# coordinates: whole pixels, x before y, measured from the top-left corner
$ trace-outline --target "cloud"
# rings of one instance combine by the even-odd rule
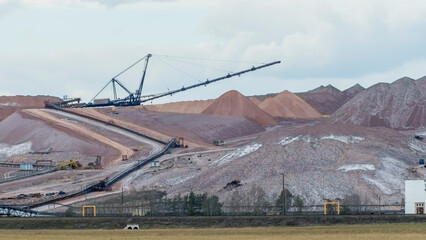
[[[426,2],[415,0],[402,3],[398,1],[372,0],[346,1],[326,0],[322,1],[312,0],[301,1],[293,0],[272,0],[268,1],[240,0],[233,1],[220,1],[204,20],[201,29],[216,39],[215,43],[206,46],[214,48],[216,53],[220,48],[228,52],[220,54],[242,59],[285,59],[280,72],[284,75],[290,77],[355,77],[378,71],[387,71],[398,66],[407,61],[421,57],[426,54],[426,50],[423,46],[426,36],[426,32],[419,29],[426,29]]]
[[[23,7],[23,6],[20,1],[6,0],[0,0],[0,18],[7,15],[12,13],[13,12]]]
[[[169,2],[178,1],[176,0],[87,0],[85,1],[92,2],[97,3],[97,4],[110,7],[115,7],[121,5],[126,5],[130,4],[147,2],[154,3]]]
[[[235,89],[245,94],[260,94],[285,90],[300,92],[330,83],[342,90],[357,83],[367,87],[380,81],[391,82],[403,76],[416,78],[426,75],[426,49],[424,45],[426,38],[426,2],[422,0],[408,0],[403,2],[395,0],[269,0],[265,1],[245,0],[159,0],[126,0],[120,1],[104,0],[0,0],[0,12],[3,34],[2,42],[6,46],[0,54],[0,81],[5,87],[4,91],[15,94],[48,94],[61,96],[65,93],[90,99],[112,76],[148,52],[180,56],[241,61],[240,63],[218,62],[212,67],[234,71],[250,68],[256,62],[284,61],[278,65],[181,94],[165,99],[170,101],[217,97],[225,91]],[[181,74],[168,72],[166,66],[156,65],[155,58],[150,64],[144,93],[155,93],[192,84],[198,79],[184,79]],[[199,72],[195,67],[182,70],[202,79],[217,77],[224,73],[209,69]],[[134,90],[140,78],[140,71],[128,81],[124,81],[127,87]],[[159,72],[163,77],[153,75]]]
[[[21,0],[26,4],[34,6],[42,6],[46,7],[63,6],[86,7],[104,6],[113,8],[122,5],[130,5],[140,3],[154,3],[173,2],[179,0]]]

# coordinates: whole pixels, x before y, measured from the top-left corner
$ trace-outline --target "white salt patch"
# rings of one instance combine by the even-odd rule
[[[75,120],[66,118],[63,118],[63,120],[74,123],[77,123],[78,125],[79,122]]]
[[[308,143],[315,141],[316,141],[316,139],[308,135],[306,136],[305,136],[301,139],[304,141]]]
[[[399,192],[403,192],[404,186],[405,177],[405,173],[409,166],[404,162],[390,157],[386,157],[379,160],[382,162],[382,168],[378,169],[373,177],[366,175],[361,176],[366,182],[371,184],[377,187],[382,193],[387,194],[391,194]]]
[[[345,143],[357,143],[365,140],[365,138],[364,137],[354,136],[337,136],[333,134],[328,135],[330,136],[324,136],[319,139],[324,140],[332,140],[339,141]]]
[[[225,155],[217,161],[217,166],[220,166],[233,160],[247,155],[252,153],[256,151],[262,147],[262,144],[260,143],[254,143],[247,145],[237,149]]]
[[[344,165],[338,168],[339,171],[347,172],[350,171],[358,171],[356,170],[363,171],[371,171],[375,170],[375,166],[372,164],[347,164],[349,165]]]
[[[189,176],[184,177],[186,176],[184,176],[178,177],[167,179],[164,181],[162,186],[175,185],[173,186],[184,183],[189,180],[193,179],[195,176],[196,175],[191,175]]]
[[[410,142],[409,145],[409,147],[413,150],[423,153],[426,153],[426,149],[422,143],[418,142]]]
[[[5,103],[0,103],[0,106],[10,107],[14,107],[19,105],[18,104],[14,102],[11,103],[7,102]]]
[[[295,141],[299,140],[300,136],[287,136],[283,138],[279,143],[280,145],[284,146],[289,144]]]
[[[392,194],[394,191],[390,188],[389,187],[387,183],[380,179],[375,179],[368,176],[362,176],[362,177],[366,182],[371,184],[377,187],[382,193],[387,194]]]
[[[5,155],[8,157],[10,157],[16,155],[25,154],[31,152],[32,144],[30,141],[19,144],[13,145],[4,144],[0,144],[0,155]]]
[[[305,142],[309,143],[321,140],[332,140],[341,142],[346,143],[357,143],[365,140],[365,138],[364,137],[356,136],[340,136],[332,134],[329,135],[318,138],[316,138],[308,135],[302,136],[287,136],[282,139],[279,143],[280,145],[284,146],[292,143],[299,140],[303,140]]]

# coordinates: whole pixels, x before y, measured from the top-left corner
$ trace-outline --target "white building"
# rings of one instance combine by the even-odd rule
[[[425,208],[426,196],[426,181],[424,180],[406,180],[405,183],[405,214],[423,214],[425,213],[424,208]]]
[[[20,170],[23,171],[30,171],[34,170],[33,168],[33,164],[29,163],[21,163],[20,166]]]
[[[162,164],[158,161],[152,161],[151,164],[151,168],[156,167],[160,167],[161,165]]]

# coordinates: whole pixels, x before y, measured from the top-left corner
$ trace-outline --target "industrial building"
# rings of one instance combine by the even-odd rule
[[[406,180],[405,183],[405,214],[424,214],[424,210],[426,199],[426,181],[424,180]]]

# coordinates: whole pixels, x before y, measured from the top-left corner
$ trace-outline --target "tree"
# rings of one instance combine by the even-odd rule
[[[292,194],[289,190],[285,188],[285,197],[286,195],[285,202],[285,209],[287,212],[290,208],[292,204],[293,199],[293,195]],[[280,195],[276,201],[275,202],[275,206],[280,207],[282,208],[283,206],[284,198],[284,194],[282,190],[280,194]]]
[[[359,195],[357,194],[349,194],[351,195],[346,195],[342,200],[342,209],[341,213],[344,214],[350,214],[354,212],[358,212],[357,213],[361,210],[360,207],[361,203],[361,199]]]
[[[214,215],[218,215],[221,213],[223,205],[219,202],[219,198],[217,196],[213,195],[209,197],[207,193],[199,194],[195,194],[192,190],[189,194],[184,196],[183,199],[184,204],[183,208],[185,213],[185,215],[191,216],[202,215],[208,215],[212,216]]]
[[[178,216],[183,215],[184,203],[182,196],[179,194],[175,196],[171,199],[166,199],[166,203],[167,209],[168,214]]]
[[[207,197],[205,198],[202,206],[202,211],[204,215],[213,216],[220,215],[222,211],[222,206],[224,205],[220,203],[219,200],[218,196],[213,195],[209,197]]]
[[[298,195],[294,198],[294,206],[298,209],[296,210],[300,213],[303,211],[304,203],[303,199]]]
[[[189,195],[185,195],[184,198],[184,210],[186,214],[186,215],[190,216],[194,216],[196,212],[197,207],[196,204],[196,199],[195,193],[191,191]]]
[[[232,215],[238,215],[240,214],[242,210],[243,200],[244,197],[240,189],[234,189],[230,197],[231,198],[228,198],[227,204],[230,208],[230,211]]]
[[[65,216],[68,217],[72,217],[76,215],[75,211],[74,211],[73,207],[68,207],[66,211],[65,212]]]
[[[266,198],[266,194],[264,190],[259,186],[255,184],[253,184],[250,189],[247,195],[246,200],[247,205],[253,207],[252,212],[255,215],[262,215],[266,213],[267,209],[270,205]]]

